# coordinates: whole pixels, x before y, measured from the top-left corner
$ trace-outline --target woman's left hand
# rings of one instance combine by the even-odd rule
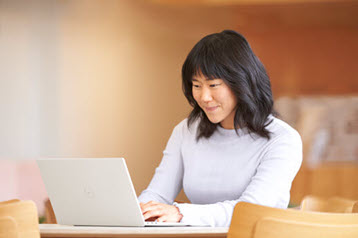
[[[157,221],[162,222],[178,222],[182,219],[183,215],[181,214],[180,214],[179,210],[176,206],[160,203],[154,201],[150,201],[150,202],[144,204],[140,202],[140,206],[145,220],[153,220],[155,217]]]

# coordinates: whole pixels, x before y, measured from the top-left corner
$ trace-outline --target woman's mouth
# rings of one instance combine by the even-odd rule
[[[205,107],[205,110],[209,112],[212,112],[216,110],[219,106],[215,106],[213,107]]]

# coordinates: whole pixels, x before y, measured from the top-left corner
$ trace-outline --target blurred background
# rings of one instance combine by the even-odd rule
[[[45,157],[125,157],[138,195],[149,183],[162,157],[162,152],[175,125],[185,118],[191,110],[181,90],[181,68],[186,56],[197,41],[206,35],[228,29],[233,29],[243,34],[265,66],[270,76],[277,110],[283,119],[299,131],[304,142],[304,161],[291,189],[291,204],[299,204],[304,195],[311,194],[326,197],[336,195],[358,200],[358,85],[358,2],[340,0],[159,0],[0,0],[0,201],[16,198],[34,200],[37,204],[40,214],[44,214],[44,201],[48,197],[34,159]],[[185,200],[185,196],[182,192],[178,199]]]

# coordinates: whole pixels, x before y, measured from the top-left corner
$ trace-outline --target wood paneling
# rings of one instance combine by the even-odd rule
[[[357,65],[358,51],[358,30],[347,28],[340,29],[303,29],[261,32],[256,32],[248,30],[242,33],[246,36],[259,57],[266,67],[270,76],[275,97],[283,96],[314,95],[330,95],[353,94],[358,93],[358,69]]]
[[[308,194],[314,195],[326,198],[334,196],[338,196],[350,199],[358,200],[358,189],[357,185],[354,181],[358,181],[358,165],[354,164],[332,164],[330,165],[323,165],[315,169],[309,169],[304,167],[300,170],[293,183],[291,191],[291,202],[295,204],[299,204],[303,197]]]
[[[238,5],[242,6],[243,5],[265,5],[288,4],[300,4],[305,3],[309,4],[316,3],[322,4],[333,3],[351,3],[355,1],[353,0],[150,0],[153,2],[158,4],[167,5],[184,6],[188,5],[201,6],[219,6],[228,5],[233,6]]]
[[[247,38],[253,49],[265,66],[270,76],[275,99],[282,96],[323,95],[354,95],[358,94],[358,7],[357,2],[338,2],[326,4],[296,4],[290,5],[286,4],[266,6],[243,6],[237,9],[237,30]],[[358,188],[353,181],[358,181],[358,164],[324,164],[315,168],[308,168],[304,163],[293,183],[291,194],[291,202],[298,205],[304,195],[311,194],[324,197],[339,196],[358,200]],[[304,143],[306,148],[312,142],[307,139]]]

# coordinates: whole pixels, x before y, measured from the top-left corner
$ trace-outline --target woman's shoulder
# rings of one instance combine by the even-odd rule
[[[271,116],[271,123],[267,128],[271,133],[271,137],[268,142],[267,153],[273,153],[274,155],[273,157],[268,156],[267,159],[274,158],[285,158],[285,161],[290,162],[288,163],[294,167],[290,167],[296,170],[301,166],[302,160],[302,140],[300,134],[292,127],[287,123],[282,120],[275,117]]]
[[[296,130],[287,123],[284,121],[278,118],[273,116],[269,116],[268,120],[272,122],[266,128],[270,131],[272,139],[279,138],[291,138],[295,140],[301,140],[300,134],[299,134],[297,130]]]
[[[190,123],[188,123],[188,118],[186,118],[181,121],[181,122],[176,125],[173,132],[180,133],[184,135],[190,135],[188,136],[196,135],[197,128],[199,123],[199,120],[197,119],[193,121]]]

